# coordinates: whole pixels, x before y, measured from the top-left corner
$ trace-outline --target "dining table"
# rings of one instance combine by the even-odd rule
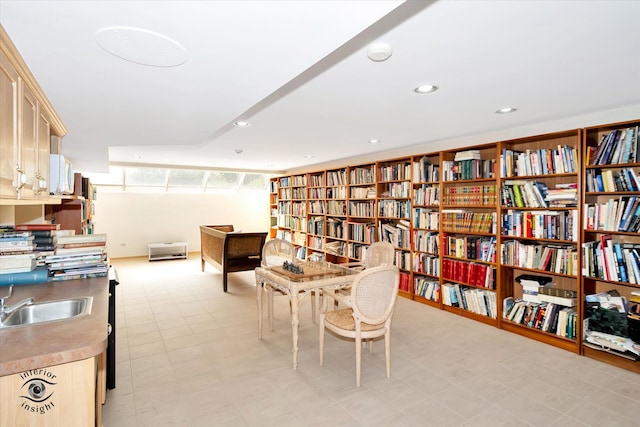
[[[258,305],[258,337],[262,340],[263,318],[263,289],[266,282],[289,297],[291,312],[292,346],[293,368],[297,370],[298,345],[299,311],[300,304],[306,295],[312,291],[321,292],[333,292],[350,287],[359,271],[326,261],[304,261],[293,264],[294,266],[288,265],[268,267],[264,266],[255,268],[257,307]]]

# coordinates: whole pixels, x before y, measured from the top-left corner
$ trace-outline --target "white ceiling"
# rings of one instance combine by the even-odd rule
[[[602,123],[610,118],[640,119],[640,1],[256,1],[58,1],[0,0],[0,21],[68,129],[62,148],[80,172],[107,172],[109,162],[231,168],[243,170],[280,171],[383,151],[389,153],[404,149],[416,154],[454,146],[467,139],[478,143],[494,141],[486,138],[525,136],[540,129],[550,131]],[[135,27],[168,36],[186,49],[186,63],[172,67],[153,67],[125,61],[105,51],[96,43],[96,31],[113,26]],[[366,55],[367,47],[377,41],[391,44],[394,54],[385,62],[371,62]],[[412,89],[427,82],[441,88],[433,94],[415,94]],[[494,111],[507,106],[519,108],[515,114],[497,115]],[[252,126],[238,129],[231,124],[237,120],[248,120]],[[155,57],[150,47],[138,55]],[[375,146],[366,142],[374,137],[383,141]]]

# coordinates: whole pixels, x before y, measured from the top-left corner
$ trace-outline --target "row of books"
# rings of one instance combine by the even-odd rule
[[[313,217],[313,216],[309,218],[307,225],[307,229],[309,233],[314,235],[321,236],[325,236],[325,222],[324,217],[320,216]]]
[[[394,263],[399,269],[404,270],[410,270],[411,260],[411,253],[408,251],[396,250],[394,254]],[[408,290],[408,285],[407,288]]]
[[[458,233],[473,232],[496,234],[496,228],[497,212],[478,212],[459,210],[443,210],[441,217],[443,231]]]
[[[377,196],[375,187],[351,187],[350,192],[350,199],[375,199]],[[337,198],[346,198],[346,193],[344,197],[334,197]],[[339,194],[343,193],[340,190]],[[341,186],[336,188],[342,188]]]
[[[616,129],[602,136],[596,147],[587,147],[587,164],[592,165],[617,164],[636,163],[640,159],[639,148],[640,139],[638,135],[639,126],[622,129]]]
[[[401,182],[395,182],[387,184],[387,189],[381,192],[380,197],[403,198],[409,198],[412,190],[411,182],[407,181],[403,181]]]
[[[345,239],[347,238],[346,233],[346,221],[333,218],[327,218],[326,224],[327,232],[327,236],[332,238]]]
[[[343,186],[338,186],[340,187],[328,187],[326,190],[326,198],[329,199],[346,199],[347,197],[347,187]]]
[[[414,277],[414,294],[435,302],[439,302],[440,294],[440,285],[439,281],[430,279],[423,277]]]
[[[487,179],[495,178],[496,163],[495,159],[481,160],[483,159],[473,159],[469,160],[454,161],[442,160],[442,175],[443,181],[457,181],[464,180]]]
[[[459,307],[463,309],[474,313],[496,319],[497,317],[496,297],[495,292],[480,289],[467,287],[452,283],[444,283],[442,286],[442,300],[444,304],[448,306]]]
[[[597,278],[604,280],[622,282],[634,284],[640,284],[640,245],[627,243],[614,242],[611,235],[603,235],[596,241],[582,243],[583,270],[583,276]]]
[[[430,162],[427,157],[423,157],[418,161],[413,163],[413,182],[439,182],[439,172],[440,170],[439,165]]]
[[[579,233],[579,219],[577,210],[559,211],[520,211],[510,210],[506,213],[503,213],[501,217],[502,229],[502,236],[508,236],[547,239],[571,241],[577,241]]]
[[[445,205],[474,205],[495,206],[497,201],[496,190],[496,185],[466,185],[464,186],[449,186],[445,187],[442,196],[442,203]]]
[[[415,188],[413,194],[413,201],[414,205],[419,206],[430,206],[439,205],[440,195],[439,196],[440,191],[439,187],[427,184],[422,184],[419,188]]]
[[[448,235],[445,233],[442,238],[443,248],[443,255],[487,262],[495,262],[496,256],[496,237],[490,237],[464,236]]]
[[[586,230],[618,231],[629,232],[638,232],[640,229],[640,196],[632,196],[628,197],[621,197],[617,199],[613,198],[609,199],[604,203],[585,204],[583,212],[584,218],[584,225]]]
[[[408,274],[401,272],[399,276],[399,290],[405,292],[410,292],[410,286],[411,286],[409,273]]]
[[[524,241],[512,240],[501,243],[501,263],[504,265],[532,269],[573,276],[577,276],[578,272],[578,253],[575,246],[558,244],[550,245]]]
[[[449,280],[476,287],[496,290],[496,268],[486,264],[456,260],[446,258],[442,260],[442,276],[445,280]]]
[[[440,260],[438,255],[427,254],[421,253],[414,253],[412,267],[414,272],[425,274],[433,276],[440,276]]]
[[[347,209],[345,201],[332,200],[328,200],[326,204],[326,209],[327,215],[346,216],[346,211]],[[322,213],[322,209],[320,207],[322,206],[322,202],[318,201],[311,202],[311,209],[313,213]]]
[[[404,180],[408,180],[412,177],[411,168],[411,163],[407,162],[403,162],[401,163],[396,163],[388,165],[380,166],[378,172],[380,181],[389,181]]]
[[[327,185],[330,186],[339,186],[346,185],[347,183],[346,175],[346,171],[339,170],[341,171],[331,171],[327,172]]]
[[[324,175],[321,173],[317,174],[310,174],[309,177],[309,186],[312,187],[319,187],[324,186]]]
[[[349,236],[351,240],[360,242],[365,243],[373,243],[377,235],[377,229],[375,224],[369,223],[349,223]]]
[[[374,176],[375,166],[373,165],[366,167],[356,167],[350,169],[349,174],[350,179],[349,184],[354,184],[358,185],[363,184],[373,184],[375,181],[375,174]]]
[[[520,299],[513,301],[513,297],[508,297],[503,302],[503,318],[522,325],[545,332],[551,333],[564,338],[575,339],[577,335],[577,328],[578,316],[575,308],[566,307],[557,304],[544,302],[540,303],[530,302]]]
[[[349,203],[349,215],[357,217],[373,217],[375,214],[375,201],[371,200],[366,202],[362,201],[357,202],[351,201]]]
[[[521,180],[509,180],[503,182],[503,186],[500,193],[501,199],[501,205],[505,207],[523,207],[544,208],[548,207],[546,199],[548,192],[548,188],[545,183],[539,181]]]
[[[388,242],[397,248],[410,249],[410,223],[405,220],[401,220],[396,223],[384,222],[380,222],[378,227],[379,233],[379,240]]]
[[[426,208],[414,208],[413,223],[415,228],[425,229],[432,230],[438,230],[439,226],[439,211]]]
[[[411,204],[409,200],[380,200],[378,203],[378,216],[388,218],[409,218],[411,208]]]
[[[432,254],[439,254],[439,234],[436,232],[421,230],[414,230],[413,233],[414,251],[426,252]]]
[[[534,150],[529,149],[524,151],[520,151],[509,149],[503,149],[500,159],[501,163],[501,177],[525,176],[574,173],[578,168],[578,159],[577,150],[573,147],[557,145],[557,149],[551,148],[542,148]]]
[[[588,169],[586,172],[586,192],[627,192],[640,191],[640,179],[633,168],[623,168],[619,171],[608,169],[602,171],[598,169]]]

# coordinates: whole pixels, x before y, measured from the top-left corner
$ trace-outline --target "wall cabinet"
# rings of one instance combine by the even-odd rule
[[[0,25],[0,184],[0,199],[31,200],[40,200],[46,203],[49,199],[48,183],[49,177],[49,157],[52,135],[60,137],[65,134],[66,130],[26,65]]]

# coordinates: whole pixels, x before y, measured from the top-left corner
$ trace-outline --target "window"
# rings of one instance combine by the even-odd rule
[[[109,191],[148,192],[175,192],[184,193],[221,192],[255,190],[263,190],[267,187],[269,176],[265,174],[230,171],[218,171],[214,170],[143,167],[111,166],[109,173],[89,173],[83,174],[91,180],[92,184]]]

